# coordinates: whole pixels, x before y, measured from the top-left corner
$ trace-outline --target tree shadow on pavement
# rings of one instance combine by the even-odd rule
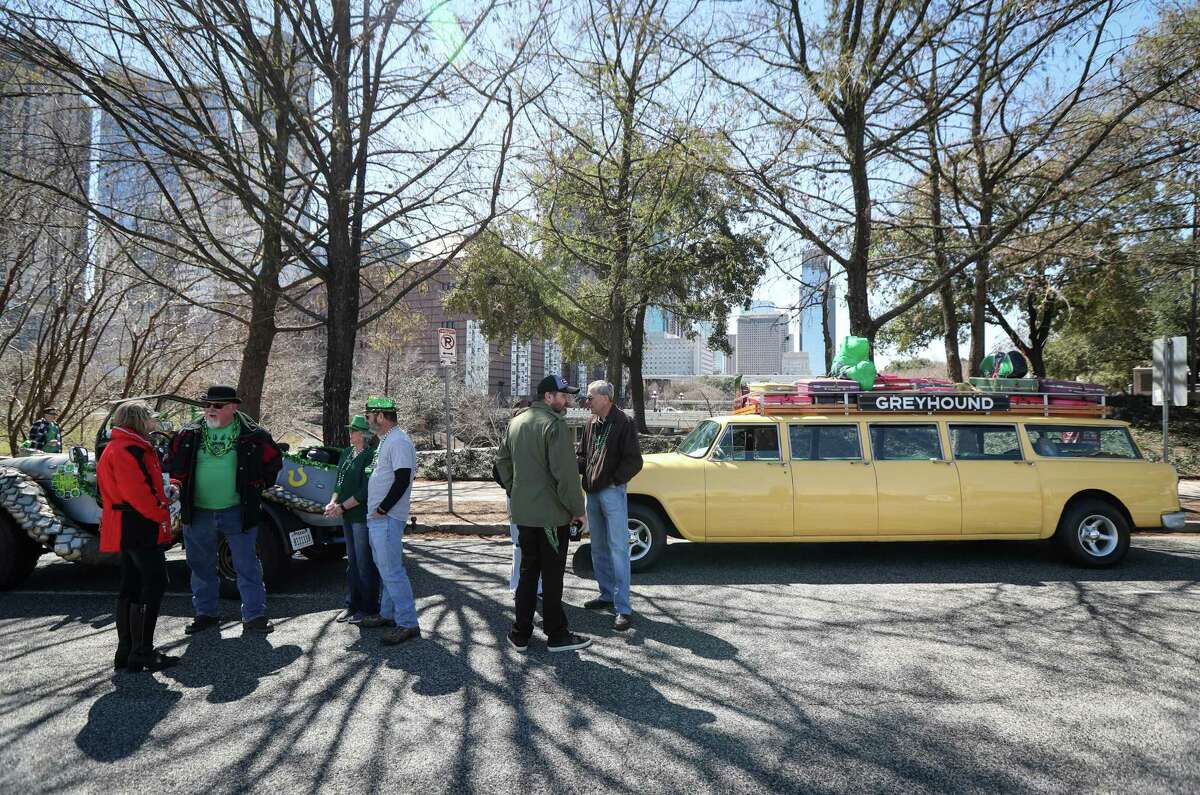
[[[188,688],[212,687],[207,697],[207,702],[216,704],[238,701],[255,692],[261,679],[275,674],[300,659],[303,653],[299,645],[272,646],[268,638],[262,635],[219,636],[212,630],[192,637],[178,665],[163,672],[165,676]]]
[[[698,725],[715,723],[716,718],[713,713],[672,702],[665,697],[647,680],[619,668],[603,665],[584,653],[557,653],[549,662],[556,672],[558,682],[574,696],[586,701],[611,714],[644,725],[684,733],[689,732]]]
[[[115,689],[98,698],[90,708],[87,722],[74,739],[78,748],[92,760],[109,763],[120,761],[136,753],[147,740],[156,725],[161,722],[182,698],[182,693],[170,690],[166,684],[151,674],[121,672],[112,677]]]

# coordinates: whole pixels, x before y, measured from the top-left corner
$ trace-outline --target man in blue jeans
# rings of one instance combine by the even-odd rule
[[[282,466],[282,453],[268,432],[238,410],[241,402],[234,387],[214,385],[201,398],[204,420],[184,427],[173,438],[167,463],[170,476],[180,484],[184,544],[191,577],[195,617],[184,633],[192,634],[219,626],[222,620],[218,610],[220,576],[217,569],[219,537],[225,537],[231,552],[241,601],[242,632],[267,634],[274,630],[266,615],[266,598],[262,569],[256,550],[257,530],[262,518],[261,491],[273,485]]]
[[[640,470],[643,464],[635,425],[614,402],[614,387],[604,380],[589,384],[586,399],[593,416],[585,427],[577,455],[586,498],[587,522],[590,535],[593,566],[600,592],[600,596],[585,603],[587,609],[613,609],[615,613],[614,630],[628,630],[632,622],[630,599],[630,552],[626,485]]]
[[[360,624],[365,627],[394,626],[380,641],[386,645],[395,645],[421,637],[412,588],[403,563],[403,535],[410,509],[412,481],[416,466],[415,447],[406,433],[397,427],[396,405],[389,397],[368,398],[365,414],[371,430],[379,440],[376,456],[370,470],[367,486],[367,526],[371,549],[381,580],[381,599],[379,616],[364,618]]]

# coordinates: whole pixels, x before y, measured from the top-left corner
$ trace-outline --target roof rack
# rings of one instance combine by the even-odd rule
[[[868,391],[859,393],[841,393],[839,402],[803,403],[767,403],[761,398],[781,395],[758,396],[759,400],[751,401],[753,393],[743,396],[744,405],[734,408],[733,415],[784,416],[843,415],[868,414],[929,415],[943,413],[1090,418],[1106,418],[1111,416],[1111,407],[1107,403],[1107,396],[1096,396],[1096,402],[1069,395],[1027,392],[1015,393],[933,392],[910,391],[891,392]],[[1013,397],[1038,399],[1013,404]],[[875,405],[862,406],[864,396]],[[915,400],[905,401],[906,396]]]

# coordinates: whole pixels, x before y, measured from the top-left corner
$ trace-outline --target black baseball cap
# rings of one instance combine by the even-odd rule
[[[548,392],[560,392],[570,394],[578,394],[581,390],[577,387],[572,387],[560,375],[548,375],[539,382],[537,389],[537,394],[541,395]]]

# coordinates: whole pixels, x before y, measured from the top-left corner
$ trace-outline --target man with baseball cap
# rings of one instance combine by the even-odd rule
[[[399,644],[421,637],[413,592],[403,561],[403,534],[410,510],[412,480],[416,467],[415,447],[406,433],[397,426],[397,407],[392,399],[385,397],[372,397],[367,400],[365,414],[370,429],[379,440],[367,480],[367,527],[371,551],[381,579],[380,615],[365,617],[360,624],[365,627],[388,626],[393,628],[380,639],[385,646]]]
[[[507,640],[517,651],[526,651],[532,634],[539,575],[542,581],[543,601],[543,627],[551,653],[586,648],[593,641],[570,632],[562,601],[563,582],[569,538],[569,526],[572,521],[584,522],[585,504],[571,431],[563,417],[570,397],[580,391],[556,375],[549,375],[539,383],[535,401],[527,411],[512,419],[498,450],[497,469],[501,484],[511,496],[511,518],[517,526],[521,557],[520,572],[516,595],[516,618]]]
[[[48,406],[44,408],[39,419],[32,424],[29,434],[29,448],[48,453],[58,453],[62,451],[61,428],[57,423],[58,413],[57,409]]]

